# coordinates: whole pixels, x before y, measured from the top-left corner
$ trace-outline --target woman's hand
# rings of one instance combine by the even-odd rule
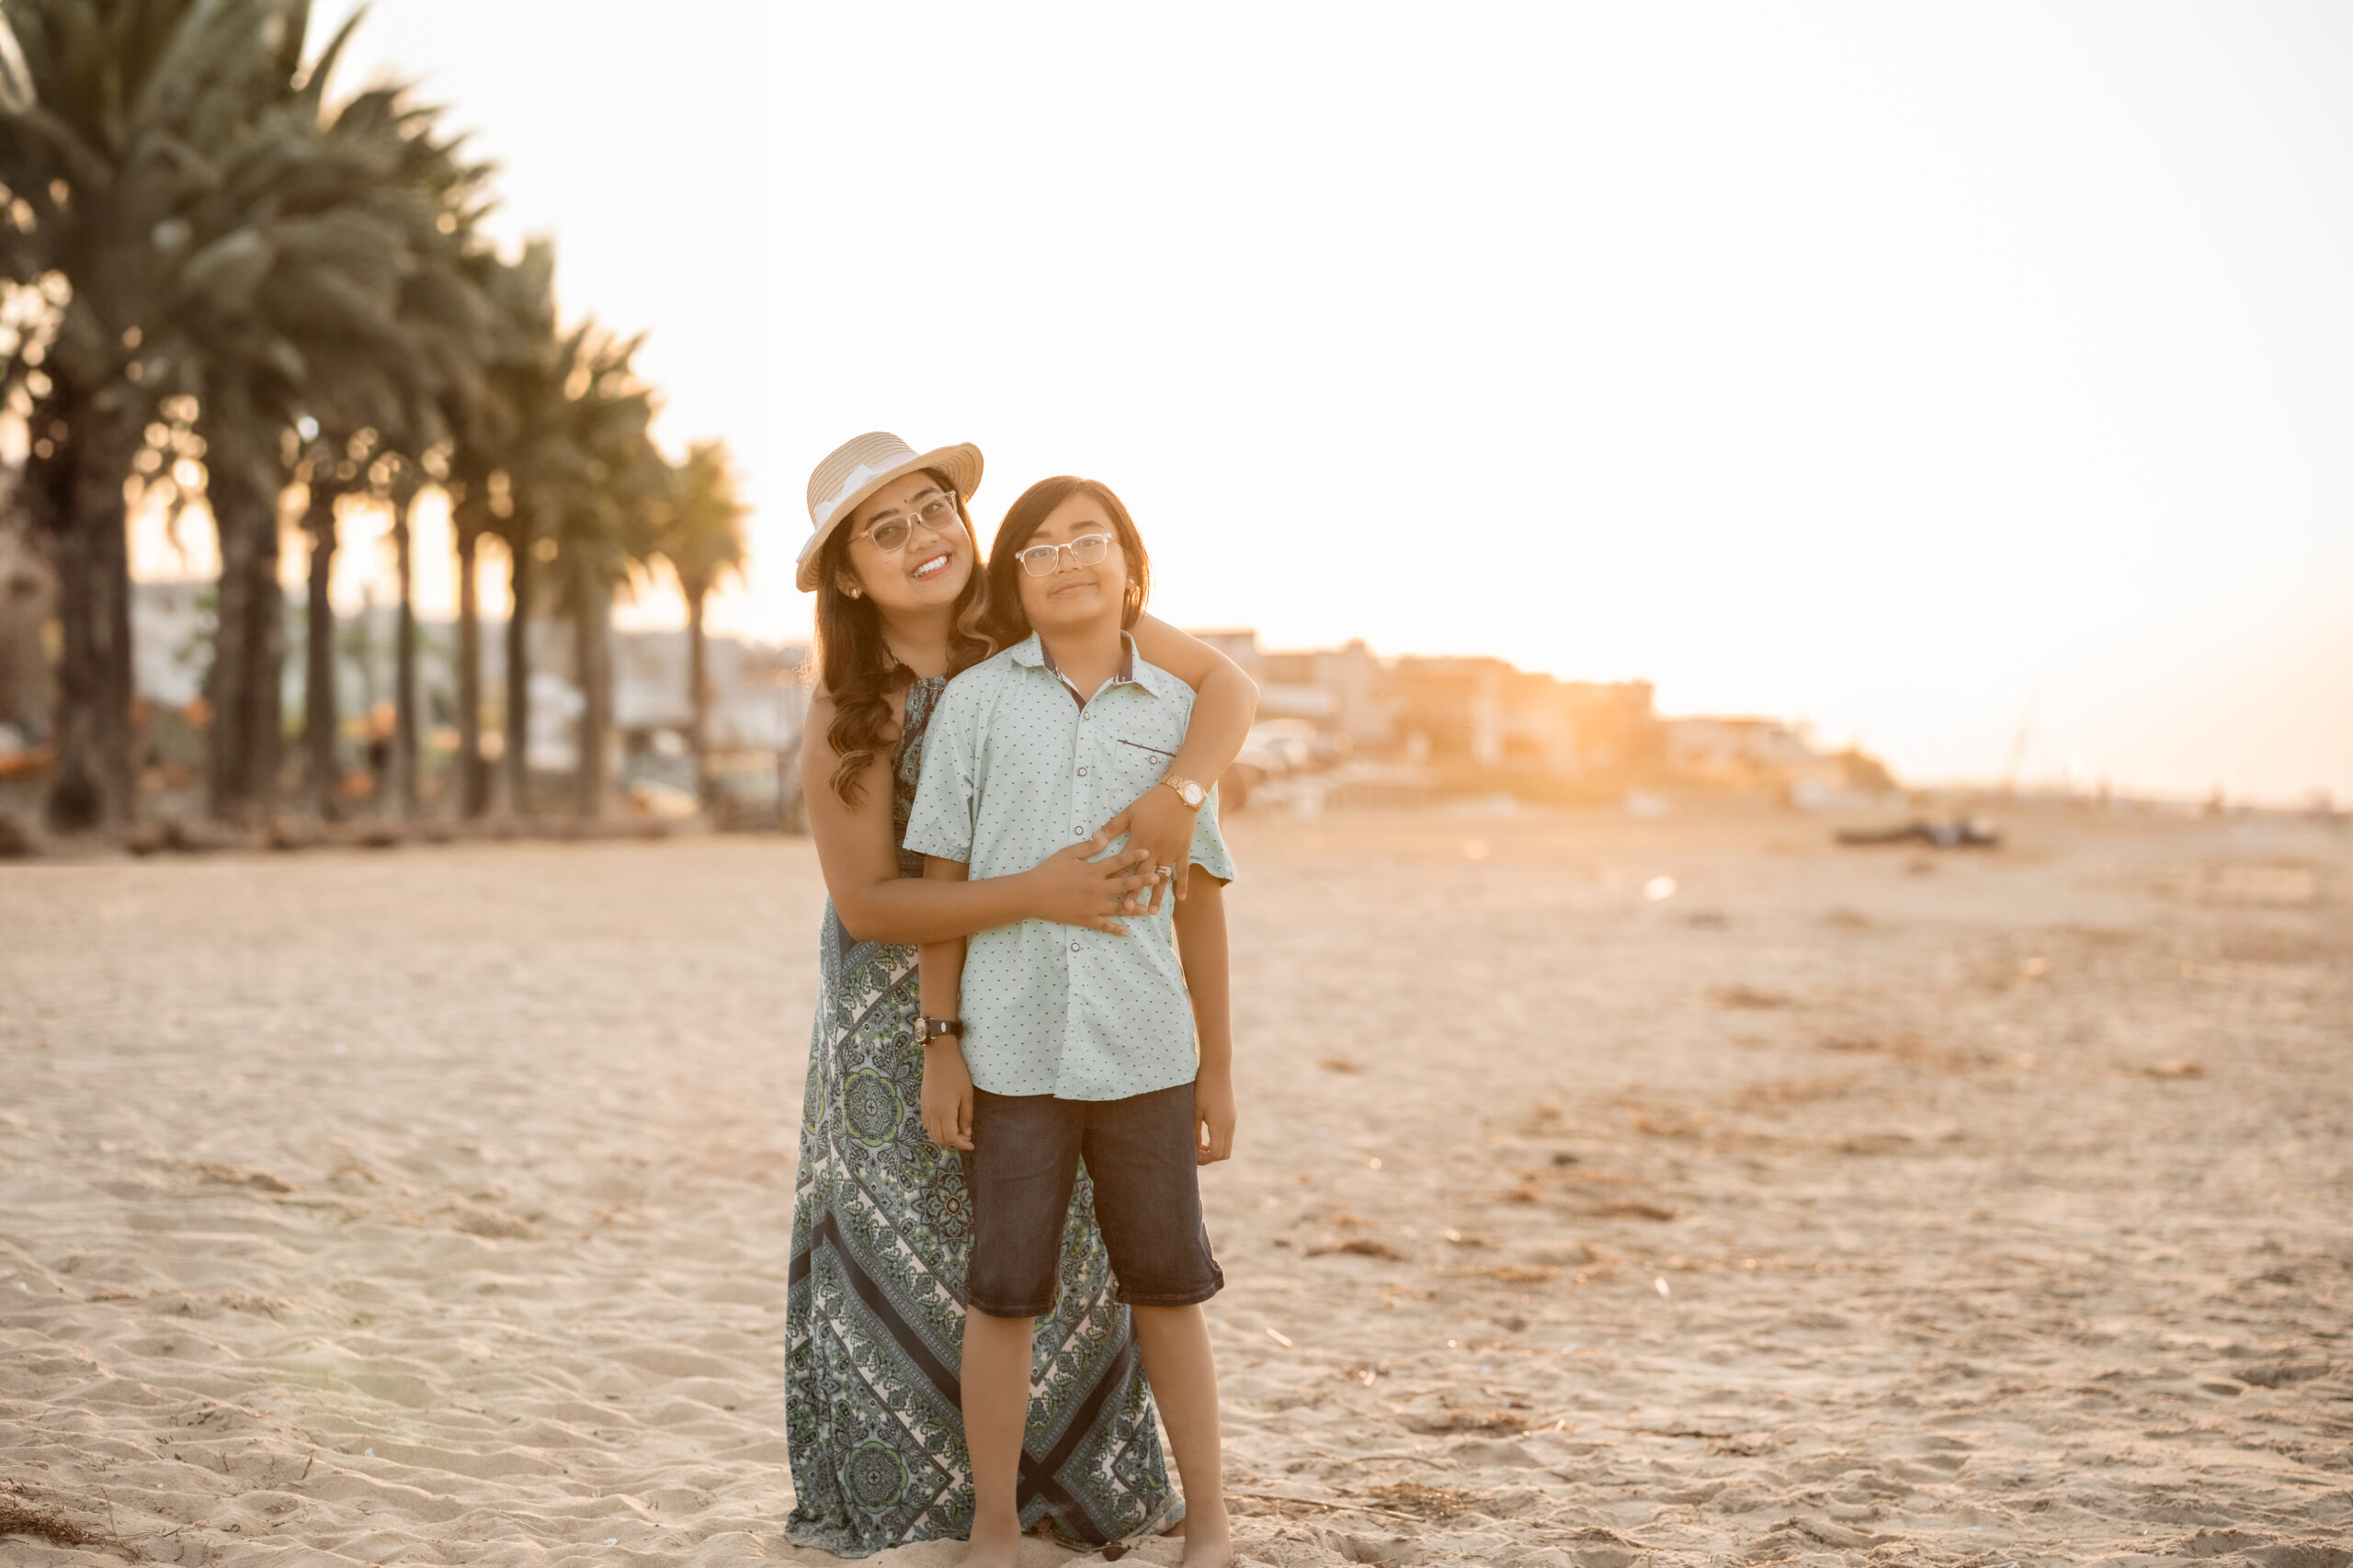
[[[1119,855],[1102,861],[1093,860],[1111,841],[1108,828],[1050,857],[1024,875],[1031,881],[1028,900],[1030,917],[1088,928],[1120,937],[1129,933],[1115,916],[1127,913],[1141,913],[1146,906],[1146,890],[1154,881],[1146,867],[1149,852],[1131,844]]]
[[[1187,806],[1174,790],[1154,784],[1101,830],[1107,840],[1125,832],[1128,835],[1127,851],[1144,850],[1141,864],[1148,869],[1169,867],[1177,898],[1185,896],[1197,815],[1197,809]],[[1155,884],[1146,912],[1157,912],[1164,901],[1163,886]]]
[[[1204,1069],[1196,1079],[1194,1109],[1197,1163],[1202,1166],[1231,1158],[1237,1117],[1236,1101],[1230,1072]]]
[[[943,1037],[926,1044],[921,1098],[921,1111],[926,1131],[937,1145],[965,1151],[974,1148],[972,1138],[973,1084],[958,1042],[953,1037]]]

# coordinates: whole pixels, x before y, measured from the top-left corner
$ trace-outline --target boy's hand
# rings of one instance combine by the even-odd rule
[[[956,1039],[945,1037],[926,1044],[921,1098],[921,1111],[926,1131],[937,1145],[970,1152],[973,1147],[972,1134],[974,1085]]]
[[[1127,849],[1146,851],[1140,863],[1148,871],[1163,866],[1170,869],[1177,898],[1182,899],[1186,892],[1198,811],[1186,805],[1174,790],[1154,784],[1101,830],[1107,840],[1125,832],[1128,835]],[[1163,906],[1165,883],[1154,887],[1146,912],[1155,913]]]
[[[1196,1080],[1194,1113],[1198,1165],[1206,1165],[1231,1158],[1237,1117],[1235,1097],[1229,1073],[1204,1072]]]
[[[1129,933],[1118,916],[1144,910],[1154,881],[1146,851],[1131,844],[1117,856],[1097,861],[1113,836],[1108,829],[1054,853],[1028,873],[1033,917],[1123,937]]]

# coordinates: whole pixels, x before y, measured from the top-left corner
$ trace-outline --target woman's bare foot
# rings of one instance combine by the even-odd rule
[[[1207,1508],[1196,1508],[1188,1500],[1187,1518],[1182,1522],[1184,1547],[1180,1561],[1182,1568],[1231,1568],[1235,1560],[1232,1543],[1230,1523],[1221,1498]]]
[[[986,1526],[977,1522],[968,1540],[968,1551],[960,1562],[960,1568],[1017,1568],[1020,1537],[1018,1529]]]

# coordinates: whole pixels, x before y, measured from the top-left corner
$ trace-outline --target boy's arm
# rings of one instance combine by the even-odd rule
[[[1222,653],[1147,614],[1131,630],[1142,657],[1184,680],[1197,694],[1184,739],[1167,771],[1171,777],[1188,778],[1211,790],[1238,756],[1255,720],[1260,693],[1246,674]],[[1154,853],[1141,863],[1147,869],[1165,864],[1175,869],[1176,893],[1180,900],[1188,892],[1188,856],[1195,813],[1173,790],[1154,787],[1105,826],[1107,838],[1127,831],[1129,849],[1142,846]],[[1152,908],[1158,909],[1162,894],[1155,889]]]
[[[937,1145],[971,1151],[973,1084],[957,1036],[943,1036],[926,1043],[920,1108],[926,1130]],[[961,981],[968,940],[959,936],[920,945],[918,951],[920,1011],[924,1017],[949,1019],[961,1018]],[[964,882],[969,873],[968,863],[926,856],[925,881]]]
[[[1197,1162],[1204,1165],[1231,1157],[1237,1113],[1233,1080],[1228,940],[1222,902],[1223,883],[1204,871],[1202,881],[1174,910],[1174,922],[1197,1028],[1199,1064],[1195,1087]]]

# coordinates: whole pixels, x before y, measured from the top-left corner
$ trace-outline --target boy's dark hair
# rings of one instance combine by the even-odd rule
[[[1112,524],[1129,571],[1121,619],[1122,629],[1131,628],[1142,611],[1150,590],[1150,562],[1131,516],[1114,492],[1098,481],[1066,475],[1043,479],[1025,490],[1008,508],[992,543],[987,562],[989,634],[995,646],[1003,648],[1027,638],[1032,631],[1019,600],[1021,569],[1017,557],[1051,514],[1066,500],[1082,494],[1100,505]]]

